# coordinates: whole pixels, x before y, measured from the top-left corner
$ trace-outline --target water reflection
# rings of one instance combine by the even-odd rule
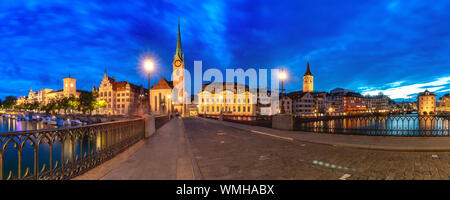
[[[308,121],[297,121],[296,128],[300,130],[319,132],[339,133],[356,134],[383,135],[414,136],[430,135],[437,136],[443,136],[450,135],[449,125],[450,127],[450,121],[448,116],[428,116],[406,115],[389,115],[385,116],[364,116],[319,118]]]
[[[43,122],[31,121],[21,121],[16,119],[0,117],[0,132],[9,132],[20,131],[35,130],[48,129],[53,128],[57,128],[57,126],[44,124]]]

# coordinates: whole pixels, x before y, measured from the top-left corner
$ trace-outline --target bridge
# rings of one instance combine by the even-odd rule
[[[146,119],[139,119],[90,125],[91,126],[0,134],[0,179],[23,179],[58,180],[63,179],[86,180],[170,179],[174,180],[199,179],[368,179],[450,179],[450,137],[393,137],[305,132],[301,130],[288,131],[278,130],[267,127],[221,120],[190,117],[192,118],[176,118],[169,121],[167,118],[156,118],[155,123],[156,133],[146,138]]]

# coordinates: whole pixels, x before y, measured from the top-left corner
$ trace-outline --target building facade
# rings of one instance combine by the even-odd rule
[[[170,82],[163,78],[162,78],[151,88],[150,93],[151,105],[152,113],[156,115],[166,115],[174,111],[173,105],[171,100],[171,96],[173,87],[173,83],[171,80]]]
[[[143,109],[144,104],[142,103],[145,98],[148,98],[148,91],[144,88],[142,86],[138,86],[125,81],[118,82],[113,78],[107,76],[106,72],[105,72],[101,83],[98,89],[98,101],[106,101],[106,107],[97,109],[94,113],[98,114],[115,115],[127,115],[134,114],[139,111]]]
[[[313,96],[312,93],[300,91],[296,92],[292,92],[287,95],[292,99],[292,114],[298,116],[310,116],[314,114],[315,106],[315,101]]]
[[[450,113],[450,94],[445,94],[445,95],[440,98],[439,97],[438,106],[438,110],[436,110],[440,113]]]
[[[436,95],[433,93],[426,90],[425,92],[419,93],[418,98],[418,111],[419,115],[422,115],[435,114],[436,110]]]
[[[370,96],[366,97],[367,110],[370,112],[374,112],[378,113],[389,112],[390,108],[389,99],[389,97],[384,95],[380,95],[376,96]]]
[[[257,95],[249,91],[249,87],[245,85],[233,83],[222,83],[214,82],[202,86],[202,90],[198,94],[198,115],[219,115],[221,114],[241,117],[251,117],[256,116],[257,112]]]
[[[50,102],[66,97],[73,97],[78,98],[80,94],[82,91],[76,89],[76,79],[71,77],[69,76],[63,79],[63,89],[58,90],[46,89],[42,89],[37,92],[33,91],[32,87],[29,92],[27,97],[19,97],[17,103],[18,105],[28,103],[33,103],[37,102],[41,104],[46,105]]]

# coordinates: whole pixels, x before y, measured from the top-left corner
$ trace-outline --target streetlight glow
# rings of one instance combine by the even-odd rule
[[[287,75],[285,71],[283,69],[279,74],[279,79],[281,80],[285,80],[287,77]]]
[[[148,61],[147,59],[144,63],[144,66],[145,68],[148,72],[153,70],[153,62],[152,61],[148,59]]]

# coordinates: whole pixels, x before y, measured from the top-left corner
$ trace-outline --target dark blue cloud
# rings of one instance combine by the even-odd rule
[[[150,54],[157,62],[157,69],[152,75],[153,84],[161,77],[170,78],[172,60],[176,45],[177,19],[181,18],[182,42],[188,69],[193,69],[193,60],[202,60],[204,68],[213,67],[224,68],[251,67],[265,68],[274,67],[284,67],[291,73],[285,86],[291,91],[301,89],[301,76],[304,72],[306,61],[309,56],[312,71],[315,76],[315,89],[327,91],[336,87],[344,87],[367,93],[382,91],[396,91],[397,87],[409,88],[412,94],[417,90],[408,86],[431,87],[438,93],[450,89],[446,81],[438,81],[439,85],[427,84],[450,76],[449,66],[450,44],[450,28],[447,24],[450,19],[450,3],[446,1],[429,2],[416,0],[322,1],[298,1],[294,2],[280,1],[200,1],[196,2],[178,1],[146,1],[142,0],[128,1],[79,1],[37,0],[19,1],[8,0],[0,2],[0,98],[10,95],[26,95],[29,89],[49,88],[60,89],[63,77],[69,74],[78,79],[78,88],[89,90],[94,83],[98,85],[105,69],[118,79],[145,85],[146,81],[139,65],[139,59]]]

